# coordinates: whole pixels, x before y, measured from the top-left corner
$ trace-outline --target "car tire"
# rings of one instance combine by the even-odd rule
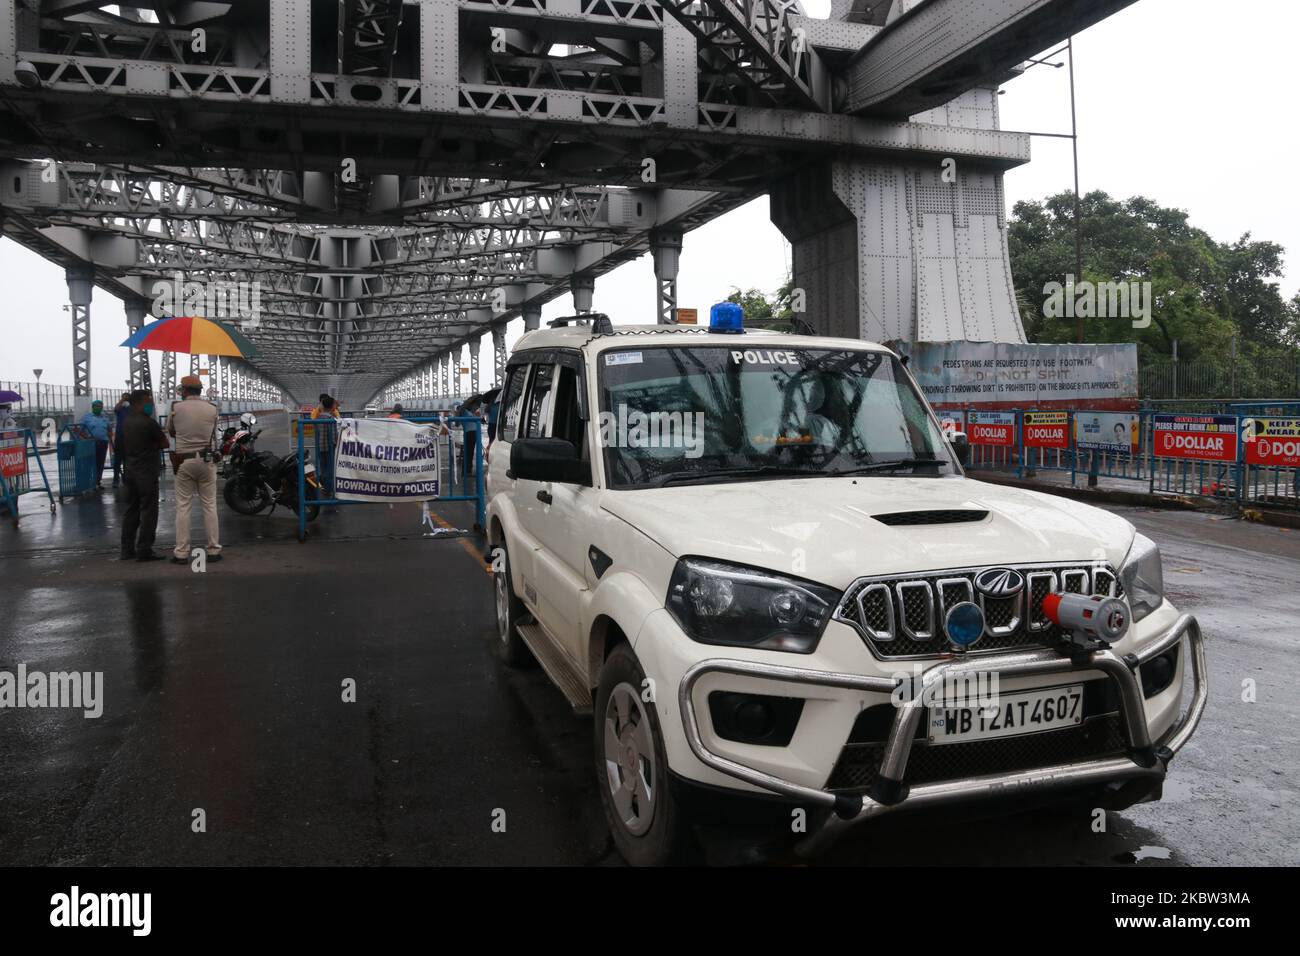
[[[672,792],[664,744],[656,707],[642,700],[645,675],[629,644],[619,644],[610,654],[601,671],[594,712],[594,742],[597,785],[608,826],[619,854],[630,864],[640,866],[662,866],[691,862],[696,854],[692,828]]]
[[[529,616],[526,607],[516,594],[506,545],[502,543],[495,547],[493,557],[493,580],[495,599],[497,627],[497,648],[500,659],[509,667],[522,668],[532,665],[534,658],[518,631],[518,624]]]

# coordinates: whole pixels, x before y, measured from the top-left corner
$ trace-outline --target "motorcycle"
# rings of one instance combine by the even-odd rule
[[[228,479],[235,475],[242,467],[247,457],[254,452],[256,439],[261,433],[261,429],[252,432],[252,426],[256,424],[256,417],[246,412],[241,418],[238,426],[227,427],[223,432],[220,444],[222,459],[218,476]]]
[[[298,494],[298,456],[296,450],[281,458],[268,451],[252,451],[246,455],[242,463],[226,482],[223,495],[229,507],[242,515],[256,515],[269,507],[272,514],[277,505],[285,505],[298,514],[300,505]],[[312,522],[319,514],[320,506],[312,500],[321,498],[321,491],[314,467],[309,461],[304,464],[306,495],[306,518]]]

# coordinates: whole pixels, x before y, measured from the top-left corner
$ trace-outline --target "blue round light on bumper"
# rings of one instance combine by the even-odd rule
[[[971,602],[962,602],[949,609],[945,618],[945,630],[950,642],[959,649],[966,649],[977,643],[983,635],[985,624],[984,614],[979,606]]]

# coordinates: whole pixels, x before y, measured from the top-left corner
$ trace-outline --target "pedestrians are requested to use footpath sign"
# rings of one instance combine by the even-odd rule
[[[440,463],[438,429],[436,425],[415,423],[399,419],[343,419],[340,424],[335,461],[335,493],[338,500],[371,502],[432,500],[439,497]]]

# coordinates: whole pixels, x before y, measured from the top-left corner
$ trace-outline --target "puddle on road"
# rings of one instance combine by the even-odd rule
[[[1165,847],[1153,846],[1142,846],[1136,852],[1130,851],[1118,854],[1114,858],[1116,862],[1130,864],[1138,863],[1148,859],[1167,860],[1171,858],[1171,850]]]

